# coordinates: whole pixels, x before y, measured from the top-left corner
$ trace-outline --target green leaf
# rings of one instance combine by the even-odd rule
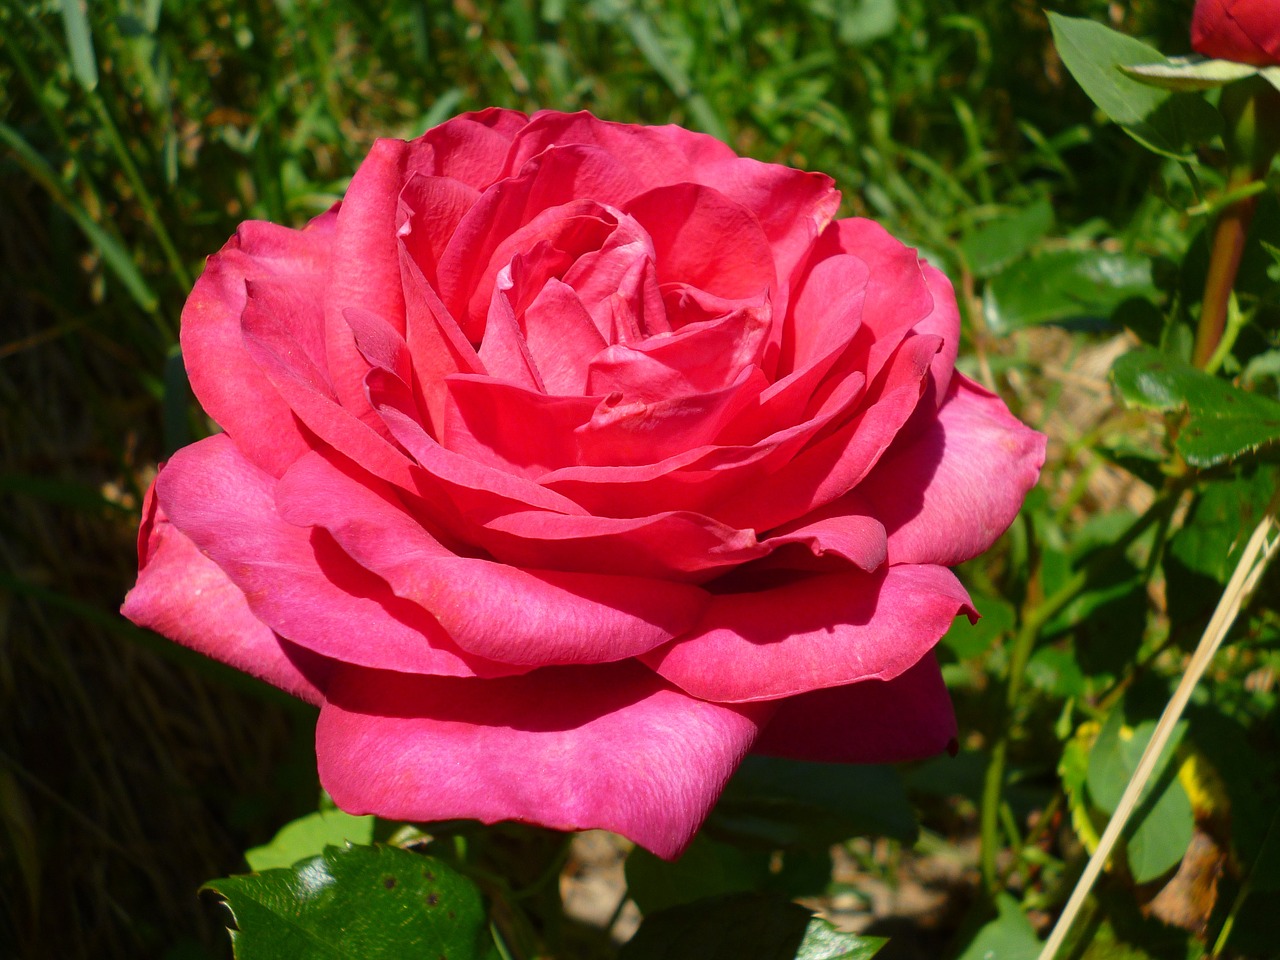
[[[838,38],[843,42],[860,46],[889,35],[896,29],[898,21],[898,9],[897,0],[836,0],[836,18]]]
[[[717,842],[701,831],[677,861],[668,863],[638,846],[628,855],[625,866],[628,893],[644,915],[709,897],[759,889],[770,875],[770,851]]]
[[[1010,895],[1001,892],[996,901],[998,916],[979,929],[958,960],[1033,960],[1039,955],[1041,944],[1030,922]]]
[[[1190,147],[1213,137],[1221,128],[1221,116],[1198,95],[1169,93],[1136,81],[1122,72],[1122,67],[1168,63],[1158,50],[1142,42],[1096,22],[1048,13],[1055,43],[1064,63],[1092,101],[1111,119],[1147,148],[1162,155],[1182,160],[1194,159]]]
[[[1012,330],[1036,324],[1105,319],[1124,301],[1133,297],[1154,298],[1156,291],[1152,280],[1150,259],[1136,255],[1089,250],[1068,250],[1042,254],[1015,263],[988,282],[984,292],[983,310],[988,327],[999,336]]]
[[[1028,662],[1026,671],[1028,680],[1034,687],[1047,691],[1062,699],[1080,696],[1085,692],[1086,684],[1085,678],[1077,659],[1069,651],[1053,646],[1046,646],[1036,651]]]
[[[1260,395],[1239,390],[1227,382],[1149,348],[1140,348],[1118,358],[1111,370],[1112,380],[1127,405],[1162,412],[1186,410],[1189,418],[1176,435],[1175,445],[1190,465],[1205,468],[1242,456],[1280,437],[1280,403]]]
[[[1207,618],[1216,604],[1244,548],[1249,532],[1259,521],[1280,481],[1275,467],[1263,467],[1211,483],[1193,501],[1181,528],[1169,541],[1163,557],[1170,618],[1175,625],[1190,625]]]
[[[98,74],[91,32],[86,13],[86,0],[61,0],[61,10],[73,74],[84,88],[91,91],[96,88],[98,81]]]
[[[985,279],[992,276],[1029,252],[1032,246],[1048,233],[1054,222],[1054,210],[1048,198],[1042,197],[1032,203],[966,234],[960,241],[960,249],[970,270],[976,277]]]
[[[1012,631],[1016,622],[1016,612],[1013,606],[1001,598],[973,593],[971,598],[981,617],[977,624],[971,624],[966,617],[957,617],[940,642],[953,652],[959,660],[965,660],[981,655],[992,647],[997,637]]]
[[[813,763],[749,755],[731,779],[708,820],[707,827],[712,833],[771,847],[823,846],[854,836],[886,836],[913,843],[918,829],[899,774],[892,767]]]
[[[1135,567],[1126,561],[1118,561],[1097,588],[1082,592],[1045,626],[1044,633],[1052,635],[1068,631],[1074,635],[1076,662],[1087,675],[1119,675],[1132,666],[1140,647],[1149,604],[1145,582]]]
[[[659,911],[647,917],[634,937],[622,949],[619,960],[801,960],[870,960],[886,942],[882,939],[840,933],[827,922],[813,917],[810,911],[794,903],[759,894],[733,894]]]
[[[269,843],[246,850],[245,859],[252,870],[260,873],[266,870],[291,866],[301,860],[321,854],[327,846],[340,845],[345,842],[364,844],[372,842],[376,818],[372,816],[354,816],[336,809],[319,811],[293,821],[282,828]]]
[[[1129,866],[1136,883],[1144,883],[1159,877],[1178,863],[1185,854],[1194,833],[1194,816],[1188,795],[1177,777],[1176,763],[1171,762],[1186,726],[1184,720],[1175,731],[1157,763],[1126,828]],[[1108,814],[1113,813],[1156,727],[1155,721],[1147,721],[1131,729],[1124,726],[1122,710],[1112,710],[1089,755],[1087,782],[1090,799]]]
[[[328,847],[323,854],[286,869],[269,870],[259,875],[231,877],[212,881],[204,886],[221,897],[232,915],[231,939],[236,960],[346,960],[398,960],[410,956],[447,956],[453,960],[489,959],[496,955],[482,898],[473,883],[443,862],[392,846]]]
[[[871,960],[887,942],[887,938],[861,936],[840,931],[829,922],[819,917],[815,917],[810,920],[795,960]]]
[[[1250,65],[1228,60],[1208,59],[1197,56],[1167,58],[1166,62],[1121,67],[1122,72],[1140,82],[1154,87],[1180,92],[1212,89],[1258,73],[1258,69]]]

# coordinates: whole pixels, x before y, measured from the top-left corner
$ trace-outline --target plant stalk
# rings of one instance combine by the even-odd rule
[[[1231,295],[1242,257],[1247,233],[1257,202],[1258,195],[1254,194],[1232,203],[1221,212],[1215,228],[1199,324],[1197,329],[1192,359],[1194,365],[1201,369],[1206,368],[1214,356],[1225,331]],[[1245,187],[1254,180],[1252,171],[1247,168],[1237,170],[1228,185],[1228,192]]]
[[[1232,625],[1246,598],[1258,582],[1278,542],[1272,535],[1277,525],[1273,514],[1278,504],[1274,501],[1253,533],[1179,684],[1169,702],[1097,846],[1037,960],[1054,960],[1137,804],[1195,688]]]

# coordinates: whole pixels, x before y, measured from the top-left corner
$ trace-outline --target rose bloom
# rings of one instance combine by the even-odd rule
[[[840,198],[829,177],[738,157],[720,141],[679,128],[609,124],[590,115],[489,110],[453,119],[413,141],[378,140],[340,204],[299,230],[250,221],[209,262],[182,312],[182,351],[197,399],[224,431],[177,452],[161,469],[144,509],[138,582],[123,606],[128,618],[320,706],[316,745],[321,782],[342,809],[400,820],[521,820],[561,829],[609,828],[668,858],[682,850],[748,751],[821,761],[884,762],[935,755],[957,735],[950,700],[930,649],[971,601],[948,567],[980,554],[1008,527],[1043,464],[1044,437],[1017,422],[999,399],[955,371],[959,316],[948,280],[870,220],[834,219]]]
[[[1194,10],[1191,30],[1192,46],[1198,52],[1208,57],[1230,60],[1259,66],[1280,65],[1280,0],[1198,0]]]

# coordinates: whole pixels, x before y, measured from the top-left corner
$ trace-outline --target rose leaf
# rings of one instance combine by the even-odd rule
[[[218,895],[230,913],[229,930],[236,960],[288,957],[298,960],[390,960],[407,956],[446,956],[454,960],[492,960],[497,956],[482,898],[473,883],[442,862],[389,845],[329,847],[320,855],[286,868],[211,881],[202,888]]]

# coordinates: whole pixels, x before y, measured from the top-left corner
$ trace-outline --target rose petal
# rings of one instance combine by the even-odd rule
[[[157,632],[181,644],[263,680],[315,705],[323,701],[322,693],[287,656],[278,636],[252,613],[244,594],[193,542],[173,526],[155,498],[154,484],[145,498],[139,541],[139,573],[137,585],[127,594],[121,612],[134,623]],[[314,672],[322,665],[313,663]]]
[[[639,338],[641,328],[649,336],[670,330],[653,266],[655,255],[650,237],[635,219],[617,211],[617,226],[599,249],[583,252],[563,276],[563,282],[572,288],[606,343],[625,342]],[[637,325],[635,336],[619,336],[610,322],[614,300],[622,300],[636,317],[645,322]]]
[[[386,438],[391,432],[380,422],[380,430],[373,429],[340,404],[326,370],[317,367],[267,302],[251,299],[247,303],[241,319],[243,343],[249,356],[288,405],[289,419],[294,415],[317,437],[384,479],[410,489],[413,485],[409,460]],[[344,317],[343,321],[353,351],[357,350],[354,337]],[[370,363],[356,352],[361,364],[368,370]]]
[[[871,473],[858,485],[856,495],[889,530],[888,548],[891,562],[959,564],[986,551],[1014,520],[1028,491],[1035,485],[1045,458],[1046,437],[1017,421],[999,398],[957,373],[937,416],[918,437],[895,444]]]
[[[577,429],[590,421],[597,404],[595,398],[551,396],[509,383],[482,377],[458,374],[449,378],[442,446],[466,458],[535,480],[548,472],[578,462]]]
[[[928,263],[922,263],[923,275],[933,298],[933,308],[929,315],[915,324],[913,329],[916,334],[937,335],[943,342],[931,365],[930,376],[933,383],[934,394],[939,404],[947,394],[954,370],[960,339],[960,313],[950,280],[940,271]]]
[[[514,282],[508,269],[503,269],[494,279],[489,307],[478,355],[488,376],[545,395],[545,387],[521,329],[511,298]]]
[[[526,250],[564,221],[585,213],[618,206],[639,191],[626,168],[613,163],[601,150],[577,145],[550,148],[524,165],[517,175],[492,184],[459,223],[441,257],[438,271],[441,299],[471,339],[481,330],[492,287],[492,277],[519,251]]]
[[[655,188],[631,200],[622,208],[646,229],[653,243],[659,283],[682,282],[724,299],[753,298],[776,283],[772,251],[754,212],[710,187],[682,183]],[[732,245],[725,242],[727,237],[733,237]]]
[[[374,367],[367,377],[371,400],[397,440],[421,466],[421,470],[409,471],[409,484],[396,484],[418,492],[443,508],[446,503],[464,513],[488,517],[511,510],[531,507],[571,514],[587,513],[579,504],[539,484],[449,451],[426,433],[416,416],[416,408],[407,386],[388,372]]]
[[[637,184],[636,194],[660,185],[678,182],[696,182],[698,171],[718,161],[736,159],[735,154],[726,144],[706,134],[696,133],[674,125],[658,126],[640,126],[601,120],[585,111],[569,114],[542,110],[532,116],[528,124],[515,136],[503,175],[510,177],[522,170],[530,160],[554,146],[566,144],[592,145],[603,151],[612,163],[625,168]]]
[[[616,394],[604,400],[587,422],[576,429],[577,464],[620,465],[657,462],[712,443],[741,409],[753,401],[767,385],[764,375],[757,367],[749,366],[742,369],[736,382],[716,391],[690,396],[673,396],[649,402],[623,399]]]
[[[394,820],[428,821],[466,817],[488,823],[512,819],[564,830],[599,828],[620,832],[662,857],[673,858],[683,850],[752,742],[769,708],[729,706],[701,702],[677,692],[634,662],[606,667],[545,669],[521,678],[487,681],[454,681],[343,669],[330,688],[316,732],[321,783],[341,808],[355,814],[372,813]]]
[[[443,408],[445,396],[445,378],[452,373],[486,373],[485,368],[472,344],[466,339],[456,321],[448,312],[403,244],[400,250],[402,287],[406,304],[406,339],[412,360],[413,376],[412,386],[416,408],[424,414],[424,427],[438,438],[443,427]]]
[[[442,628],[422,609],[393,595],[387,584],[351,560],[332,539],[284,521],[275,506],[275,480],[245,459],[225,435],[216,435],[177,452],[156,482],[157,498],[174,525],[225,572],[230,581],[243,592],[253,615],[279,634],[316,653],[338,661],[395,670],[457,676],[496,675],[513,672],[509,666],[488,663],[460,652]]]
[[[626,400],[651,402],[721,390],[737,381],[745,368],[760,364],[772,313],[766,297],[743,300],[714,299],[691,291],[686,303],[699,299],[698,312],[705,310],[710,316],[672,332],[628,343],[616,343],[593,357],[587,369],[587,391],[599,397],[619,392]]]
[[[609,662],[644,653],[688,629],[699,617],[709,601],[704,591],[690,585],[634,577],[522,569],[486,560],[451,555],[400,507],[318,456],[312,454],[296,463],[281,482],[279,497],[282,513],[293,523],[323,527],[359,563],[388,583],[397,595],[429,611],[459,647],[481,657],[510,664],[531,665]]]
[[[791,426],[751,446],[710,445],[696,448],[650,465],[573,467],[555,471],[538,479],[541,486],[565,496],[595,515],[636,517],[681,510],[703,513],[740,528],[767,529],[752,518],[766,509],[750,492],[783,469],[809,441],[833,424],[848,416],[861,398],[861,375],[854,374],[841,382],[838,400],[810,419]],[[741,523],[726,520],[728,506],[734,509]],[[798,515],[799,511],[769,524],[773,527]]]
[[[440,257],[462,218],[480,197],[479,189],[447,177],[430,177],[415,175],[409,178],[401,191],[398,235],[405,250],[430,283],[437,283],[437,268]]]
[[[824,510],[772,532],[763,544],[774,549],[784,544],[798,544],[806,546],[816,558],[833,555],[844,559],[867,572],[877,570],[887,559],[886,531],[882,523],[873,516],[855,513],[843,513]]]
[[[368,365],[358,352],[343,312],[352,306],[366,309],[389,320],[403,336],[405,311],[399,264],[399,241],[396,230],[401,188],[417,162],[422,162],[421,151],[400,140],[378,139],[356,172],[346,192],[333,239],[333,255],[325,289],[324,325],[328,370],[336,395],[343,408],[377,432],[383,428],[364,395],[363,382]]]
[[[580,396],[586,393],[588,370],[592,359],[607,345],[595,323],[573,287],[553,277],[547,281],[523,314],[522,323],[528,348],[547,392],[561,396]]]
[[[421,149],[421,167],[432,174],[456,180],[479,191],[498,178],[512,140],[528,122],[526,115],[518,111],[499,108],[489,108],[484,110],[460,115],[430,129],[413,143]]]
[[[709,579],[714,573],[767,555],[769,549],[759,543],[752,531],[733,529],[701,514],[673,512],[637,518],[612,518],[558,514],[545,511],[517,511],[496,516],[474,529],[470,536],[503,563],[560,570],[594,571],[693,582]]]
[[[326,268],[337,213],[334,209],[312,221],[305,229],[295,230],[253,221],[242,224],[233,238],[211,258],[182,310],[181,344],[191,386],[205,411],[232,436],[238,438],[247,457],[276,476],[309,447],[284,401],[247,354],[241,334],[241,317],[247,301],[246,283],[270,278],[304,293],[316,291]],[[302,344],[322,339],[323,317],[318,314],[291,318],[302,327],[293,333]]]
[[[789,460],[784,466],[719,505],[714,515],[730,524],[765,530],[801,517],[843,495],[861,481],[890,446],[917,406],[930,362],[940,345],[936,337],[912,336],[906,341],[868,394],[860,412],[835,430]],[[852,374],[832,381],[833,392],[814,415],[817,420],[832,419],[848,405],[847,384],[855,381]]]
[[[883,366],[894,354],[907,334],[935,311],[934,298],[916,251],[902,244],[877,223],[859,218],[832,221],[814,245],[811,270],[826,258],[840,254],[851,254],[864,262],[868,270],[868,279],[860,326],[855,335],[854,344],[861,358],[856,367],[864,372],[870,382],[875,379]]]
[[[810,692],[778,702],[777,710],[754,747],[755,752],[801,760],[852,763],[892,763],[922,759],[945,751],[952,745],[958,732],[951,700],[934,656],[928,652],[915,665],[891,680],[871,680]]]
[[[946,631],[958,613],[973,612],[967,593],[948,569],[936,566],[896,565],[875,574],[847,573],[809,576],[792,583],[752,593],[714,595],[702,621],[680,639],[641,658],[645,663],[692,696],[724,703],[775,699],[872,678],[892,679],[919,660]]]
[[[1280,22],[1270,0],[1196,0],[1191,27],[1191,41],[1193,49],[1205,56],[1236,61],[1261,66],[1280,64]]]

